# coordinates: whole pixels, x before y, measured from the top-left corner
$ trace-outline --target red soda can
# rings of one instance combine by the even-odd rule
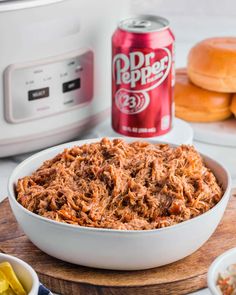
[[[128,136],[135,137],[152,137],[165,134],[170,131],[172,124],[173,86],[175,81],[174,62],[174,36],[170,29],[168,20],[158,16],[144,15],[121,21],[112,38],[112,126],[115,132]]]

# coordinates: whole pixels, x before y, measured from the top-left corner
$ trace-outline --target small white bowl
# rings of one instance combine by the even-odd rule
[[[46,253],[59,259],[72,263],[91,267],[118,270],[136,270],[152,268],[168,264],[181,259],[191,254],[197,250],[208,240],[215,230],[219,223],[223,215],[230,196],[231,184],[230,176],[227,170],[217,162],[208,157],[203,156],[207,166],[212,170],[223,187],[225,193],[219,203],[206,213],[192,219],[173,226],[152,230],[118,230],[86,227],[67,224],[44,218],[31,212],[18,203],[16,199],[15,188],[18,179],[31,174],[46,160],[51,159],[66,148],[102,140],[98,138],[68,143],[45,150],[30,157],[17,166],[10,177],[8,187],[10,204],[13,212],[18,222],[31,241],[40,249]]]
[[[217,258],[214,261],[211,265],[208,271],[207,282],[208,282],[208,286],[210,290],[213,295],[222,295],[222,294],[217,288],[216,284],[220,273],[225,271],[230,265],[235,264],[236,264],[236,247],[225,252]]]
[[[18,279],[19,279],[22,284],[28,295],[38,295],[39,285],[39,281],[38,277],[36,273],[30,265],[23,261],[13,256],[0,253],[0,263],[5,261],[10,263],[14,270]]]

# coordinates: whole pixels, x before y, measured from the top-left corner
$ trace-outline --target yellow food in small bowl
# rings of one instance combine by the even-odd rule
[[[18,278],[17,277],[10,263],[8,262],[3,262],[1,263],[0,264],[0,295],[27,295],[27,294]]]

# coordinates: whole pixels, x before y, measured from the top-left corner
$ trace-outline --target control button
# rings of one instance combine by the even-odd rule
[[[43,98],[49,97],[49,87],[45,88],[43,88],[29,91],[28,94],[28,100],[31,101]]]
[[[78,79],[64,83],[63,84],[63,93],[69,92],[80,88],[80,78],[78,78]]]

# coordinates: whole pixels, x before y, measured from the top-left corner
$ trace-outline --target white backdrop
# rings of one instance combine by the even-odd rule
[[[169,19],[173,31],[176,37],[176,55],[177,67],[185,65],[187,54],[190,48],[198,41],[208,37],[219,36],[236,36],[236,0],[131,0],[132,13],[152,13],[160,15]]]

